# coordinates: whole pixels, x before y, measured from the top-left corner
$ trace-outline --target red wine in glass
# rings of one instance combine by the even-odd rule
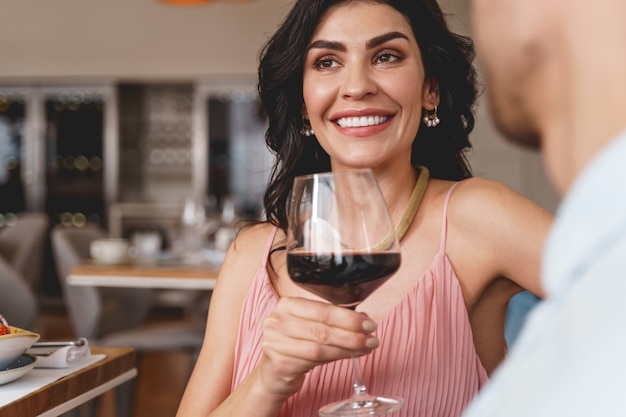
[[[400,254],[395,252],[350,252],[346,251],[338,253],[290,252],[287,257],[288,272],[293,281],[309,291],[337,305],[350,308],[354,308],[387,280],[390,275],[397,271],[400,265]]]

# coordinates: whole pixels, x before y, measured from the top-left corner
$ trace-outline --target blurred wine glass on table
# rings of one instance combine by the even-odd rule
[[[184,200],[182,208],[180,241],[181,245],[180,249],[181,255],[184,261],[194,264],[201,263],[203,258],[202,251],[208,245],[207,235],[217,227],[217,221],[214,217],[209,198],[205,196],[194,197],[190,196]]]
[[[134,232],[132,236],[132,253],[134,261],[139,265],[146,266],[152,266],[156,264],[161,253],[162,243],[162,238],[160,234],[157,230],[151,230],[139,230]]]
[[[215,249],[225,253],[235,237],[235,225],[238,219],[235,202],[232,196],[225,196],[222,201],[219,218],[219,226],[215,234],[214,243]]]

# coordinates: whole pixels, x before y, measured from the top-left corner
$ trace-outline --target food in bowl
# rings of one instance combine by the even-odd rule
[[[10,334],[11,332],[10,326],[5,318],[1,313],[0,316],[0,335]]]
[[[5,319],[0,314],[0,323],[2,323],[2,332],[6,332],[8,327],[8,333],[0,334],[0,370],[4,370],[13,362],[19,358],[40,338],[39,334],[12,326],[9,326]]]

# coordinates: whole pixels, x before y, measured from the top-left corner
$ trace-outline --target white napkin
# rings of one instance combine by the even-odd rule
[[[51,344],[47,346],[45,344],[35,345],[26,351],[31,354],[37,357],[36,368],[63,368],[70,367],[89,358],[91,353],[88,344],[86,340],[81,340],[81,343],[77,344],[74,342],[60,342],[57,344]]]

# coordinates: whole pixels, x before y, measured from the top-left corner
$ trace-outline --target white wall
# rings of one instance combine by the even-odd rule
[[[255,74],[259,49],[281,21],[292,0],[257,0],[232,3],[216,2],[210,5],[179,7],[167,6],[157,0],[1,0],[3,5],[0,20],[0,83],[27,81],[98,79],[200,79],[223,74]],[[483,96],[478,111],[476,128],[471,138],[474,145],[471,158],[476,175],[501,180],[552,211],[559,201],[544,174],[541,160],[536,153],[522,150],[503,141],[492,125]],[[451,14],[451,25],[461,33],[470,34],[468,0],[440,0],[442,7]]]
[[[220,74],[255,74],[259,49],[276,27],[286,12],[290,0],[255,0],[230,3],[219,1],[209,5],[195,6],[168,6],[158,0],[2,0],[2,10],[0,14],[0,78],[62,77],[166,78],[184,78]]]

